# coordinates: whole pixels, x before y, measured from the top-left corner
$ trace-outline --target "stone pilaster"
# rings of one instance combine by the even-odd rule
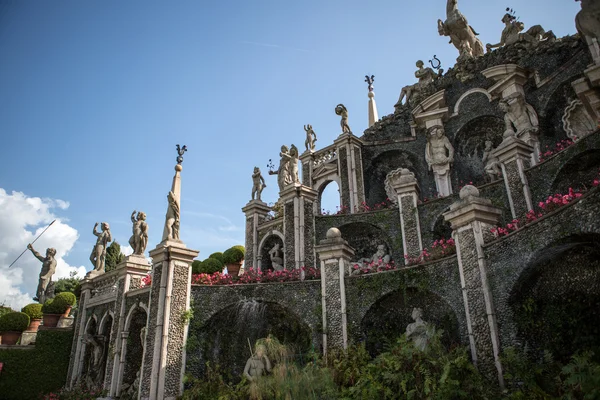
[[[308,187],[312,187],[313,168],[314,164],[315,157],[314,152],[307,150],[299,157],[302,167],[302,184]]]
[[[514,218],[521,218],[525,216],[528,211],[533,209],[533,205],[529,185],[524,171],[529,167],[533,148],[528,144],[514,136],[506,137],[501,144],[493,153],[500,161],[512,216]]]
[[[475,187],[467,185],[460,192],[460,200],[453,204],[448,212],[444,214],[445,219],[451,223],[453,231],[452,236],[456,244],[458,262],[472,358],[478,369],[490,380],[498,379],[500,386],[503,386],[502,367],[499,357],[500,346],[498,332],[496,315],[491,292],[488,285],[487,268],[483,246],[486,239],[491,237],[490,229],[497,224],[501,210],[492,206],[490,200],[479,197],[479,192]]]
[[[321,280],[323,339],[323,351],[326,356],[328,349],[340,348],[347,349],[348,343],[345,280],[354,251],[341,236],[341,232],[336,228],[329,228],[326,239],[321,241],[315,248],[320,260]]]
[[[314,256],[314,245],[313,241],[314,233],[314,222],[315,204],[317,201],[318,193],[314,190],[298,183],[287,185],[280,193],[280,200],[283,204],[284,215],[283,218],[285,242],[284,245],[285,253],[284,260],[286,269],[299,268],[303,266],[313,266],[315,261]]]
[[[139,399],[152,400],[174,399],[181,395],[183,388],[183,379],[186,355],[185,348],[188,330],[188,321],[186,317],[190,304],[191,278],[191,265],[194,258],[198,255],[198,251],[187,249],[183,243],[168,241],[149,252],[153,262],[153,278],[151,287],[148,322],[141,371]]]
[[[265,203],[259,200],[251,200],[242,210],[245,214],[246,218],[245,257],[245,268],[253,267],[258,269],[258,256],[259,258],[258,249],[259,243],[258,226],[263,222],[264,222],[267,215],[272,209]]]
[[[363,171],[362,160],[362,141],[351,133],[344,133],[333,142],[337,149],[338,159],[338,169],[340,176],[341,184],[340,191],[342,200],[341,204],[349,207],[351,213],[355,213],[357,209],[365,200]]]
[[[406,256],[415,257],[419,255],[423,250],[420,223],[417,205],[419,197],[419,187],[415,175],[407,169],[401,168],[393,171],[388,174],[385,181],[385,186],[387,194],[390,199],[395,199],[399,208],[402,235],[403,247],[405,258],[405,263],[407,263]]]

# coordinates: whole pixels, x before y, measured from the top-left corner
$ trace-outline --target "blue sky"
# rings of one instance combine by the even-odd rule
[[[95,239],[91,232],[94,222],[109,221],[115,239],[125,245],[132,231],[129,217],[133,209],[146,211],[150,228],[150,249],[160,241],[166,208],[166,195],[170,188],[178,143],[188,145],[182,172],[182,238],[188,247],[201,250],[199,258],[244,242],[244,217],[240,209],[250,199],[252,167],[260,166],[268,182],[262,198],[271,203],[278,197],[276,179],[265,174],[268,159],[278,160],[279,146],[294,143],[303,151],[304,124],[311,123],[318,136],[317,149],[326,146],[339,134],[339,118],[332,109],[341,102],[349,109],[349,124],[359,137],[368,123],[366,74],[375,74],[375,91],[380,117],[391,113],[402,86],[413,83],[416,59],[430,60],[436,53],[446,69],[454,64],[458,51],[437,33],[437,18],[445,19],[445,1],[251,1],[173,1],[4,1],[0,2],[0,134],[0,186],[9,198],[13,191],[24,193],[23,201],[32,198],[46,199],[51,206],[44,218],[30,219],[14,214],[8,215],[15,230],[0,230],[16,240],[0,249],[0,276],[20,245],[24,246],[39,227],[55,216],[77,232],[77,239],[68,244],[64,259],[67,265],[92,269],[88,258]],[[561,0],[513,0],[511,4],[495,0],[459,0],[459,7],[485,43],[498,43],[503,24],[499,21],[509,5],[528,27],[536,23],[553,30],[558,37],[575,33],[574,18],[580,7],[578,2]],[[25,259],[24,274],[36,276],[39,265]],[[31,282],[23,281],[12,285],[31,294]],[[330,200],[326,208],[336,208]]]

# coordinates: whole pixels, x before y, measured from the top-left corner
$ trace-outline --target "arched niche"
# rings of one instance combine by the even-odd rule
[[[125,358],[125,362],[120,381],[119,391],[121,396],[135,396],[139,388],[142,360],[145,343],[145,335],[148,315],[146,309],[140,305],[136,305],[129,310],[126,320],[124,330],[128,334],[124,344]]]
[[[355,250],[355,260],[358,260],[362,258],[371,258],[377,250],[377,245],[385,244],[389,254],[392,254],[394,249],[387,235],[378,227],[369,223],[357,222],[343,225],[337,228],[341,231],[342,237]]]
[[[598,173],[600,168],[600,150],[599,149],[588,150],[578,154],[562,166],[555,178],[552,184],[550,194],[561,193],[566,194],[569,188],[581,188],[585,186],[590,187],[594,179],[598,177]]]
[[[550,95],[545,103],[541,106],[542,110],[535,108],[538,114],[540,126],[539,133],[540,146],[543,152],[547,147],[551,149],[555,147],[556,143],[564,139],[568,139],[562,119],[565,114],[565,110],[570,106],[573,99],[578,99],[571,85],[571,81],[566,81],[559,85]]]
[[[438,329],[443,329],[442,342],[448,346],[460,342],[459,327],[457,318],[451,307],[439,296],[431,292],[415,288],[398,289],[381,298],[371,306],[361,321],[361,330],[368,352],[374,356],[384,351],[386,345],[394,344],[399,336],[406,332],[406,327],[413,322],[411,316],[414,307],[423,309],[423,320],[434,325]]]
[[[577,352],[589,350],[596,351],[600,350],[600,234],[582,234],[566,237],[538,251],[530,263],[526,267],[510,292],[509,303],[513,313],[517,330],[517,342],[528,349],[535,355],[542,355],[544,351],[550,351],[556,359],[564,362]]]
[[[259,256],[260,270],[264,272],[274,269],[272,263],[271,258],[269,253],[278,243],[283,260],[283,265],[285,265],[285,251],[284,244],[283,235],[273,233],[264,237],[259,246]]]

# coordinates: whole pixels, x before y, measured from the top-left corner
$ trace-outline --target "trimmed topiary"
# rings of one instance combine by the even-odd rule
[[[201,273],[201,271],[202,261],[198,260],[194,260],[192,263],[192,272],[193,274],[197,274]]]
[[[44,305],[37,303],[32,303],[23,307],[21,311],[26,314],[31,318],[29,319],[42,319],[43,315],[42,309]]]
[[[63,292],[58,294],[57,294],[53,300],[52,304],[52,308],[56,314],[61,314],[65,313],[68,309],[76,304],[76,297],[74,293],[68,292]]]
[[[215,258],[208,258],[201,263],[200,269],[201,273],[211,274],[222,271],[224,265],[222,262]]]
[[[213,258],[218,260],[222,263],[224,263],[223,257],[223,253],[221,252],[215,252],[210,255],[209,258]]]
[[[30,318],[26,313],[22,312],[12,312],[3,315],[0,319],[0,332],[8,332],[13,331],[18,332],[22,332],[26,330],[30,323]]]
[[[3,306],[4,305],[0,306],[0,317],[5,314],[15,311],[10,308],[11,307]]]
[[[55,314],[53,307],[53,299],[49,299],[45,301],[42,307],[42,313],[45,314]]]
[[[223,260],[224,264],[233,264],[240,263],[244,258],[245,254],[245,250],[244,246],[236,245],[226,250],[223,254]]]

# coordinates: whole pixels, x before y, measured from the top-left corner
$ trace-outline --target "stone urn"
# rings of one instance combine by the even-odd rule
[[[22,332],[16,331],[7,331],[2,333],[2,344],[5,345],[15,345],[21,336]]]
[[[62,315],[63,314],[44,314],[43,317],[43,325],[44,327],[48,327],[55,328],[57,325],[59,320]]]
[[[243,265],[243,261],[240,261],[242,262],[226,264],[227,270],[229,275],[233,277],[239,276],[238,275],[240,270],[242,265]]]
[[[42,323],[42,319],[36,319],[31,319],[28,327],[26,330],[26,332],[37,332],[41,323]]]

